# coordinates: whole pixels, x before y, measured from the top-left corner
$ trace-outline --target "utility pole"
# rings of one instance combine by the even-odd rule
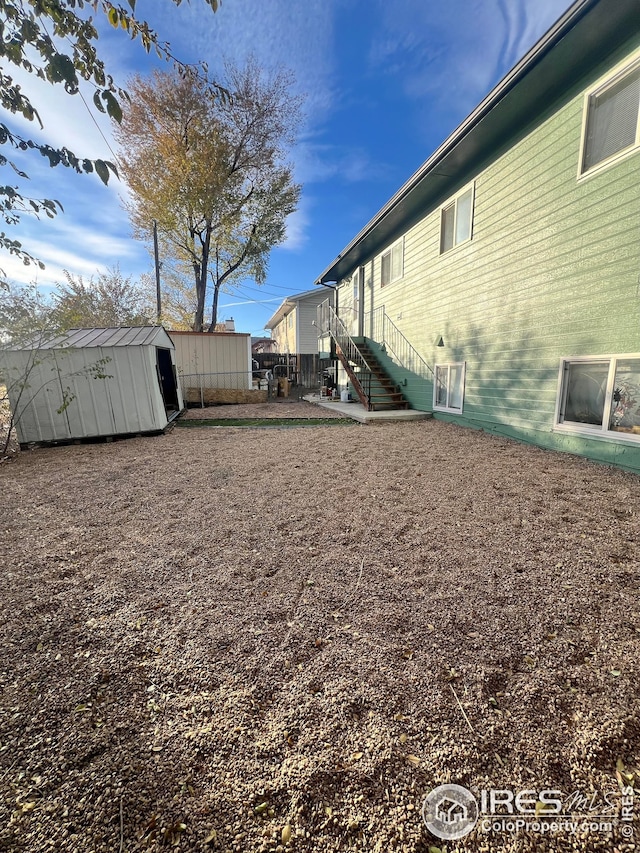
[[[153,220],[153,231],[154,253],[155,265],[156,287],[157,324],[161,325],[161,298],[160,275],[160,269],[158,248],[157,225],[157,221]]]

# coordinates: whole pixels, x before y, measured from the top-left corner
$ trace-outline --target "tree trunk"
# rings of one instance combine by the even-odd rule
[[[212,309],[211,319],[211,323],[208,329],[208,332],[211,333],[215,331],[215,327],[217,323],[217,314],[220,285],[217,281],[214,286],[214,291]]]
[[[208,225],[203,237],[200,237],[201,245],[201,254],[194,266],[196,290],[197,302],[194,325],[194,331],[200,332],[204,331],[204,312],[206,297],[207,276],[208,272],[211,232],[211,226]]]
[[[193,326],[193,331],[198,332],[203,332],[204,314],[204,308],[206,289],[206,268],[204,271],[204,288],[203,285],[203,272],[202,268],[198,268],[198,265],[194,263],[194,270],[196,297],[196,307]]]

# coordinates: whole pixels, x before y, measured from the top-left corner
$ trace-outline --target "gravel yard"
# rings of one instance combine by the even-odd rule
[[[275,429],[180,428],[160,437],[34,450],[0,466],[1,517],[0,850],[15,852],[132,853],[136,851],[348,851],[425,853],[445,845],[428,833],[419,814],[426,794],[444,781],[481,789],[549,789],[593,795],[598,813],[600,792],[620,792],[620,783],[640,786],[640,489],[635,475],[438,422]],[[636,849],[618,825],[612,832],[562,832],[548,839],[533,831],[497,832],[479,826],[447,851],[630,851]],[[204,416],[221,417],[222,406]]]

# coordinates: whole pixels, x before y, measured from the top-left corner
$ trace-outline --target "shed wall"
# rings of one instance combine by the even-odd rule
[[[168,424],[155,367],[156,347],[133,347],[49,349],[38,352],[35,357],[35,366],[28,368],[34,354],[27,352],[4,353],[8,376],[19,382],[21,377],[27,377],[27,383],[20,394],[20,385],[10,388],[10,402],[16,415],[16,432],[21,443],[56,441],[162,430]]]
[[[178,371],[183,379],[183,386],[188,387],[194,382],[188,377],[206,377],[206,388],[251,389],[251,340],[249,335],[237,333],[212,333],[178,332],[172,331],[170,334],[175,346],[175,355]]]

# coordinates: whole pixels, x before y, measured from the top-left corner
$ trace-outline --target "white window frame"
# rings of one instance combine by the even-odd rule
[[[470,242],[473,238],[475,213],[475,180],[459,190],[456,194],[447,200],[445,204],[441,205],[439,213],[439,254],[444,255],[448,254],[455,249]],[[469,226],[469,236],[463,240],[456,241],[457,222],[458,216],[458,203],[460,198],[468,193],[471,189],[470,219]],[[454,205],[454,219],[453,230],[454,240],[452,246],[446,249],[443,247],[444,231],[444,218],[445,212]]]
[[[584,168],[586,150],[589,109],[593,98],[604,93],[609,89],[621,82],[625,77],[637,71],[640,67],[640,53],[636,53],[633,57],[626,59],[598,81],[596,85],[587,91],[584,96],[580,148],[578,164],[578,180],[589,177],[630,156],[637,152],[640,147],[640,108],[637,121],[635,143],[618,151],[587,169]]]
[[[457,414],[462,414],[464,407],[466,372],[466,362],[448,362],[444,363],[437,363],[434,367],[433,398],[433,410],[438,411],[447,412]],[[450,383],[451,369],[457,367],[461,368],[460,384],[461,404],[459,408],[450,406],[451,387]],[[447,404],[444,406],[437,404],[437,383],[438,371],[447,367]]]
[[[384,287],[401,279],[404,275],[404,235],[388,248],[380,257],[380,279],[381,287]],[[383,267],[385,258],[389,258],[389,281],[383,280]],[[394,254],[397,258],[398,252],[400,255],[399,273],[393,276],[394,267]]]
[[[611,411],[614,403],[613,396],[618,362],[629,360],[640,361],[640,352],[629,354],[613,354],[570,357],[563,357],[560,362],[554,423],[554,432],[571,434],[598,440],[615,441],[637,445],[640,441],[640,434],[627,433],[610,429]],[[565,385],[565,378],[568,374],[569,365],[585,363],[603,363],[609,362],[602,421],[602,425],[585,424],[564,420],[564,412],[566,401],[567,389]]]

